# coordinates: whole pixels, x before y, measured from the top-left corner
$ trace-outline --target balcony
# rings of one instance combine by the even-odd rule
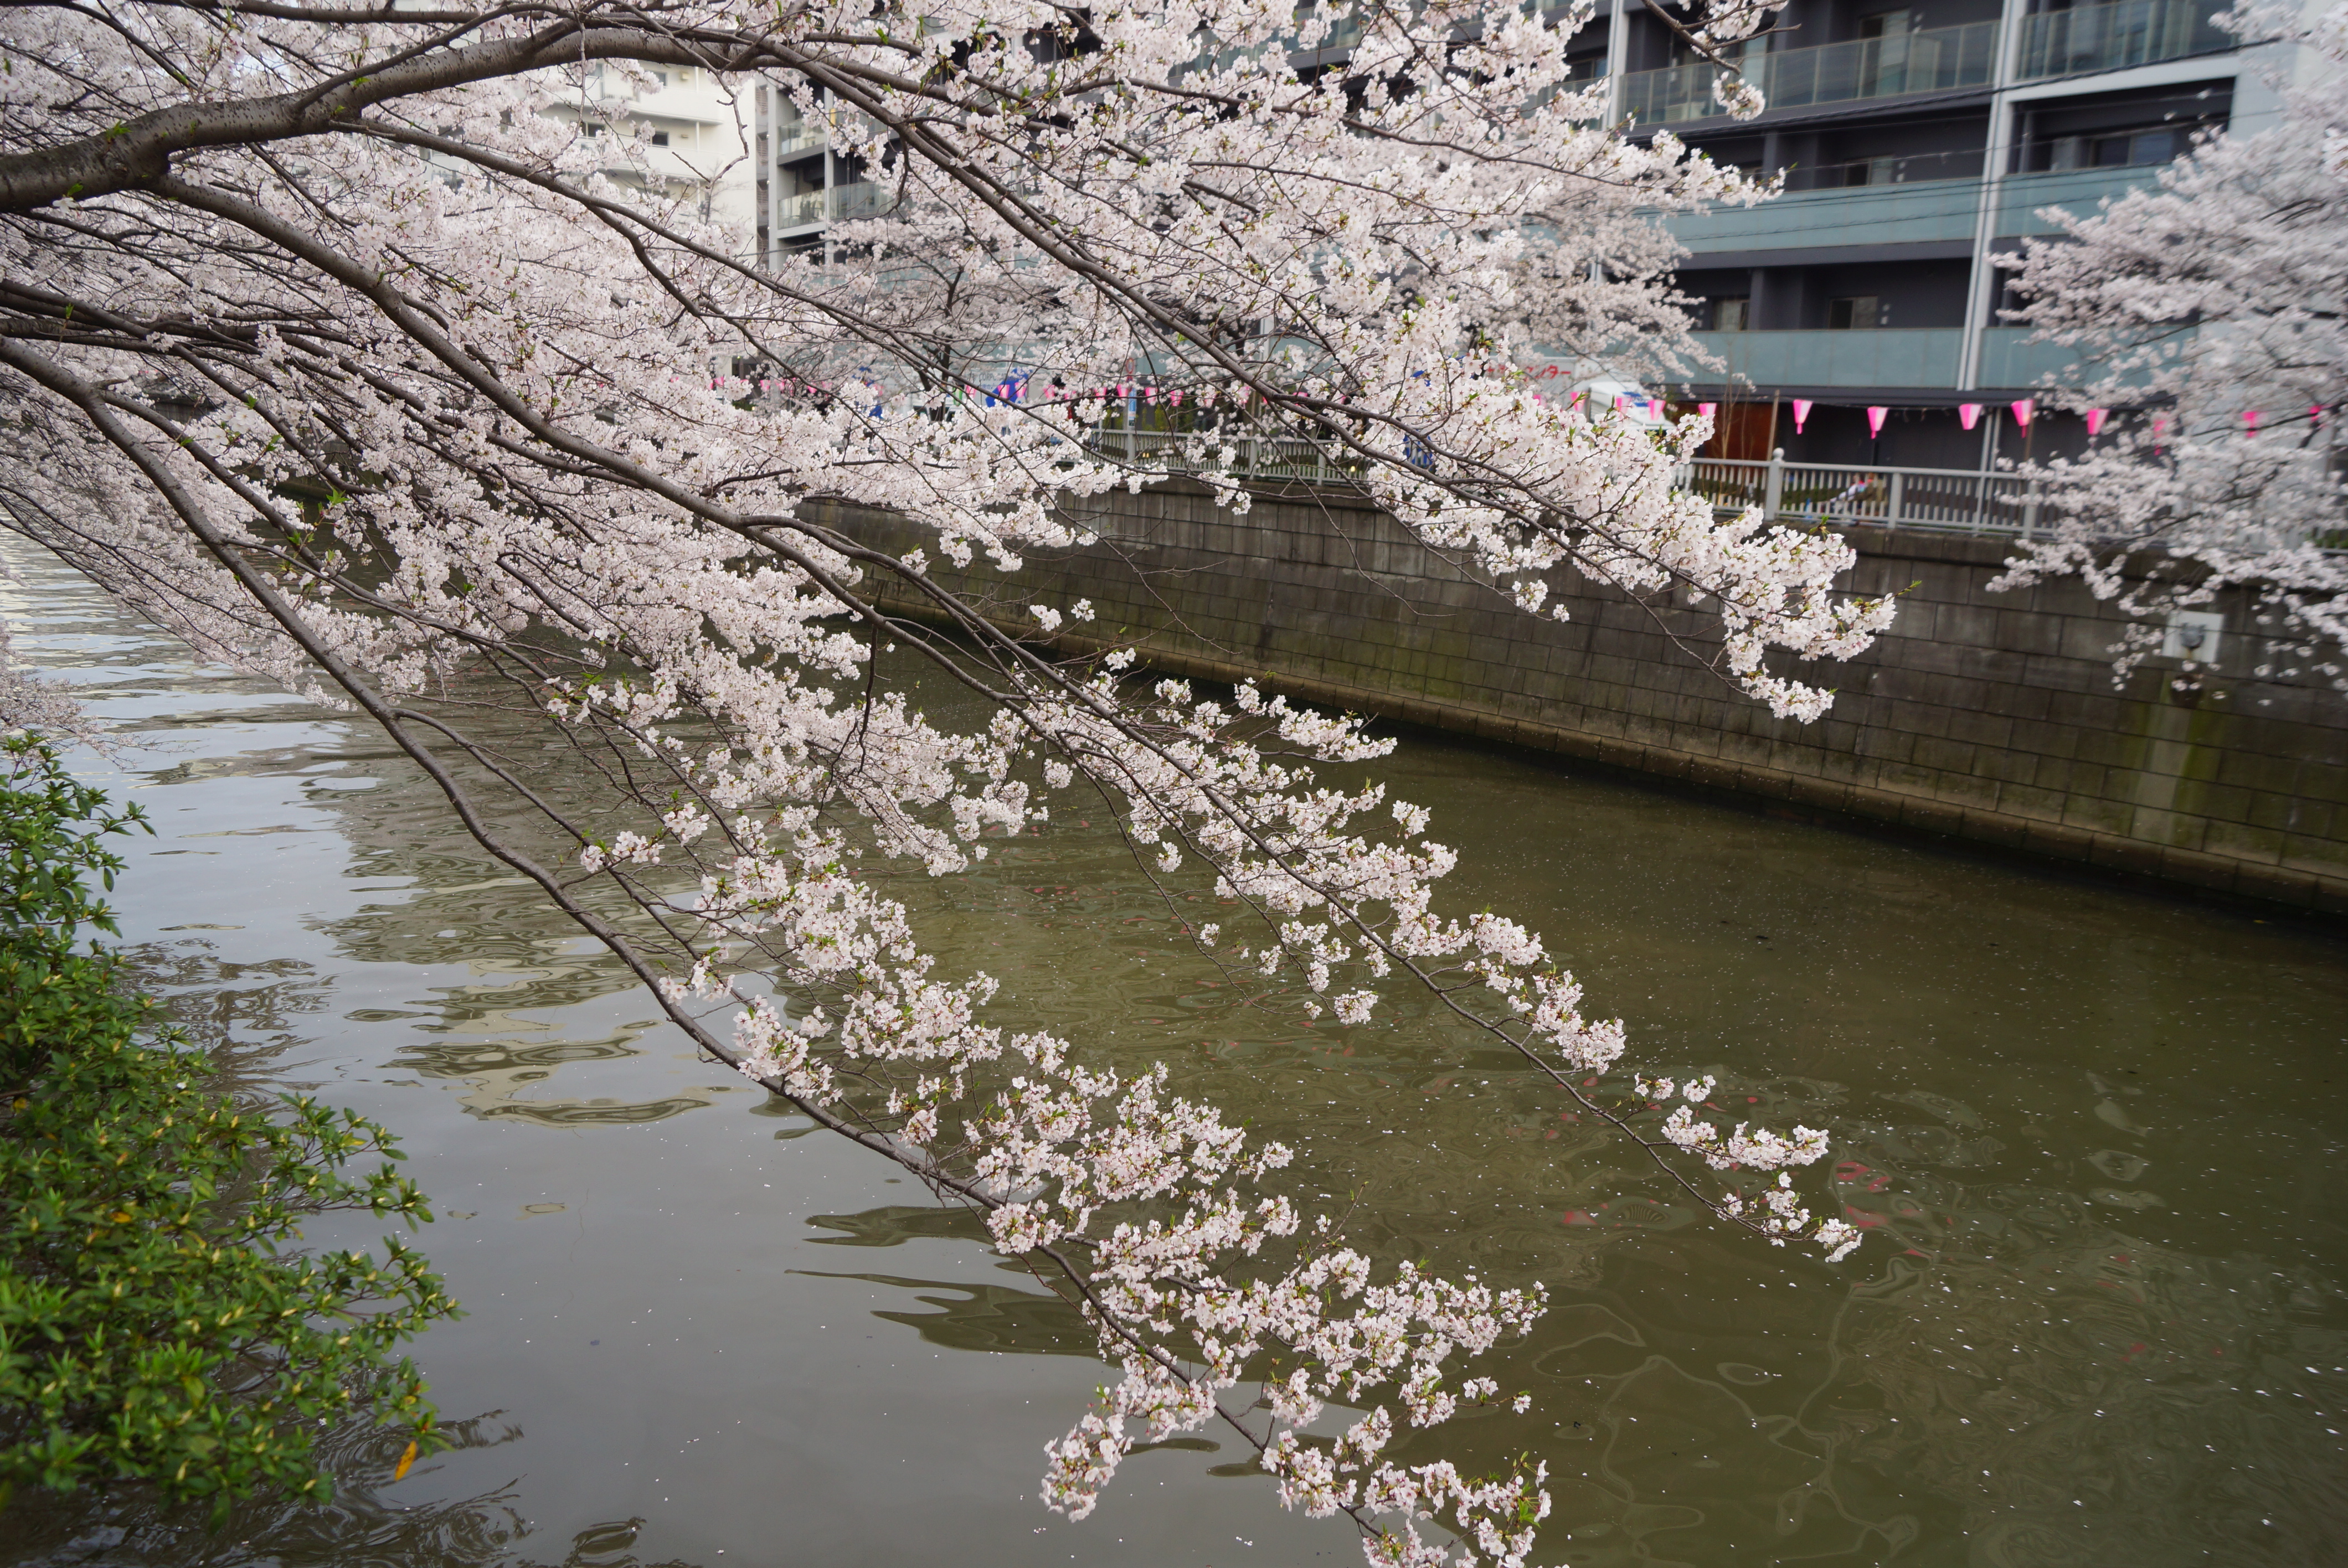
[[[1959,328],[1706,332],[1694,334],[1697,342],[1724,363],[1721,371],[1690,370],[1691,384],[1850,389],[1955,389],[1959,384],[1963,332]],[[2096,364],[2080,363],[2079,349],[2051,343],[2029,343],[2030,328],[1995,327],[1983,331],[1973,385],[1989,389],[2031,389],[2050,381],[2075,388],[2093,384],[2102,374]]]
[[[2101,201],[2155,182],[2163,165],[2148,164],[2125,167],[2085,169],[2009,176],[2001,185],[1995,233],[2000,237],[2058,232],[2054,224],[2035,215],[2041,208],[2062,207],[2081,217],[2093,213]]]
[[[854,181],[782,199],[778,205],[776,220],[777,229],[788,229],[819,223],[847,220],[879,215],[891,210],[896,202],[894,190],[865,181]]]
[[[774,156],[779,161],[805,155],[824,147],[829,138],[829,128],[824,124],[801,120],[781,125],[774,131]]]
[[[1963,26],[1779,52],[1748,63],[1745,77],[1764,93],[1771,110],[1987,86],[1994,69],[1998,23],[1984,21]],[[1718,67],[1700,64],[1631,74],[1625,78],[1625,110],[1651,126],[1726,117],[1712,94]]]
[[[1296,35],[1289,35],[1286,49],[1293,63],[1325,62],[1349,55],[1360,43],[1365,29],[1358,15],[1351,11],[1334,21],[1314,50],[1303,50]],[[1538,17],[1543,26],[1554,30],[1569,18],[1573,6],[1565,0],[1539,0]],[[1481,27],[1473,24],[1455,25],[1450,35],[1455,38],[1465,39],[1480,35]],[[1601,72],[1581,68],[1583,65],[1595,66],[1596,62],[1578,63],[1570,79],[1586,80]],[[1300,20],[1314,8],[1309,3],[1296,8]]]
[[[891,210],[895,205],[895,192],[891,189],[867,181],[854,181],[832,187],[830,219],[836,221],[877,216]]]
[[[1979,180],[1966,179],[1791,192],[1753,208],[1725,207],[1669,215],[1665,226],[1692,252],[1762,251],[1841,245],[1971,241],[1974,233],[1980,191]]]
[[[2118,0],[2113,4],[2081,5],[2025,17],[2017,79],[2029,80],[2106,71],[2234,49],[2239,45],[2237,36],[2215,26],[2214,18],[2230,9],[2226,0]]]
[[[2064,387],[2085,388],[2099,383],[2108,372],[2100,357],[2082,360],[2080,347],[2051,343],[2028,343],[2033,329],[2019,327],[1993,327],[1982,332],[1975,384],[1993,388],[2029,388],[2051,383]],[[2120,377],[2123,385],[2141,385],[2149,376],[2141,368]],[[2172,328],[2180,346],[2192,336],[2192,328]]]
[[[2049,377],[2075,386],[2083,379],[2075,369],[2078,350],[2057,343],[2025,342],[2032,335],[2031,329],[2002,327],[1983,331],[1976,382],[1983,387],[2011,389],[2036,387]]]
[[[1952,388],[1957,384],[1963,335],[1962,328],[1882,328],[1842,331],[1787,330],[1699,333],[1694,335],[1704,347],[1725,363],[1724,372],[1692,371],[1691,380],[1744,382],[1763,386]]]

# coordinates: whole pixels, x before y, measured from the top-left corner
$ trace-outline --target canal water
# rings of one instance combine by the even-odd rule
[[[1865,1246],[1840,1266],[1710,1224],[1510,1064],[1406,1001],[1368,1028],[1306,1027],[1236,1004],[1134,886],[1105,824],[1076,819],[1000,847],[982,877],[904,883],[949,961],[1004,977],[1000,1022],[1053,1028],[1119,1061],[1169,1061],[1179,1083],[1300,1147],[1299,1172],[1373,1254],[1551,1285],[1556,1310],[1489,1369],[1534,1409],[1457,1422],[1444,1451],[1478,1465],[1544,1458],[1557,1495],[1541,1563],[2302,1564],[2348,1560],[2347,948],[2337,933],[1676,798],[1529,758],[1412,737],[1390,772],[1462,854],[1451,906],[1507,909],[1544,933],[1653,1071],[1720,1075],[1719,1102],[1832,1129],[1836,1150],[1809,1189],[1869,1227]],[[1091,1520],[1070,1525],[1036,1501],[1042,1454],[1105,1378],[1080,1323],[921,1192],[695,1056],[607,961],[461,838],[411,769],[362,725],[191,659],[51,563],[20,558],[21,579],[0,587],[24,656],[74,684],[136,744],[76,768],[153,816],[116,896],[139,973],[247,1081],[303,1090],[388,1122],[441,1216],[419,1239],[469,1313],[414,1347],[459,1445],[391,1481],[396,1442],[335,1432],[343,1492],[329,1512],[251,1506],[220,1534],[119,1501],[22,1498],[0,1516],[0,1564],[847,1565],[1278,1564],[1359,1561],[1346,1527],[1283,1515],[1261,1475],[1213,1431],[1136,1456]]]

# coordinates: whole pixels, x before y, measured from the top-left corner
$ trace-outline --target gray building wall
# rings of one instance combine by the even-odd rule
[[[2109,651],[2124,623],[2074,580],[2004,595],[1987,591],[2008,550],[1996,539],[1862,531],[1851,536],[1862,557],[1848,586],[1859,592],[1906,591],[1896,627],[1861,659],[1798,671],[1839,692],[1830,716],[1810,726],[1774,719],[1703,669],[1702,616],[1667,607],[1659,614],[1576,579],[1555,584],[1573,618],[1565,623],[1526,616],[1429,553],[1358,496],[1327,487],[1266,487],[1244,518],[1216,509],[1201,487],[1178,480],[1085,505],[1080,519],[1103,536],[1093,548],[1033,555],[1014,582],[983,568],[938,573],[952,587],[991,598],[1007,625],[1023,622],[1025,604],[1094,600],[1098,636],[1138,646],[1157,668],[1220,682],[1251,677],[1313,702],[1571,754],[1629,770],[2300,907],[2348,914],[2348,698],[2315,682],[2253,678],[2263,651],[2231,612],[2216,676],[2196,693],[2174,691],[2175,661],[2152,660],[2116,691]],[[894,555],[922,541],[902,518],[816,506],[809,512]],[[914,610],[911,597],[880,585],[885,608]]]

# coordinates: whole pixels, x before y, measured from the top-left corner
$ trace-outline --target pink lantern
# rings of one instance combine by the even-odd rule
[[[2011,405],[2013,415],[2018,425],[2027,430],[2034,410],[2034,400],[2026,399],[2014,402]]]
[[[1814,400],[1796,398],[1791,401],[1795,425],[1797,435],[1803,431],[1805,422],[1814,404]]]
[[[2091,408],[2085,411],[2085,418],[2087,430],[2091,438],[2098,435],[2102,425],[2107,415],[2107,411],[2102,408]]]
[[[2244,412],[2243,416],[2246,426],[2246,435],[2254,436],[2260,415],[2259,411],[2252,410]]]
[[[1888,412],[1888,407],[1869,405],[1867,409],[1867,414],[1871,437],[1879,437],[1881,428]]]
[[[2320,405],[2310,405],[2309,415],[2312,426],[2320,428],[2323,410]]]
[[[1699,413],[1707,419],[1712,418],[1717,405],[1713,403],[1705,402],[1697,404]]]
[[[1962,404],[1958,406],[1962,427],[1968,432],[1974,428],[1984,405],[1977,404]]]

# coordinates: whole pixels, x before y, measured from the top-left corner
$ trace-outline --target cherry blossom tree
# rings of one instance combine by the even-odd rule
[[[1433,1426],[1498,1390],[1458,1368],[1539,1315],[1543,1294],[1375,1265],[1280,1184],[1287,1156],[1145,1072],[997,1013],[991,977],[942,973],[907,908],[867,873],[897,861],[950,877],[1075,798],[1107,799],[1151,885],[1218,890],[1232,912],[1194,941],[1270,1004],[1363,1022],[1390,987],[1416,986],[1653,1155],[1714,1214],[1842,1255],[1857,1233],[1810,1215],[1791,1179],[1826,1138],[1700,1120],[1711,1083],[1643,1080],[1623,1111],[1624,1036],[1518,922],[1437,907],[1452,859],[1420,807],[1327,775],[1391,744],[1246,685],[1226,695],[1138,677],[1128,651],[1081,663],[1000,629],[926,566],[1086,542],[1062,504],[1157,476],[1094,436],[1139,369],[1204,413],[1205,482],[1234,510],[1250,503],[1234,434],[1318,440],[1422,542],[1493,585],[1495,613],[1543,613],[1557,573],[1711,608],[1718,637],[1688,651],[1776,714],[1812,719],[1829,703],[1788,661],[1857,653],[1891,610],[1832,590],[1853,555],[1838,539],[1715,515],[1670,481],[1707,432],[1694,419],[1656,433],[1540,390],[1518,367],[1539,333],[1625,361],[1688,353],[1651,212],[1759,193],[1662,134],[1642,148],[1602,123],[1603,92],[1570,81],[1562,40],[1588,18],[1447,0],[1314,10],[1236,0],[1067,9],[1034,2],[335,5],[327,0],[100,0],[4,14],[0,514],[210,657],[360,712],[434,781],[473,836],[615,954],[697,1047],[986,1218],[997,1245],[1080,1306],[1124,1378],[1049,1455],[1045,1501],[1081,1518],[1134,1442],[1220,1420],[1246,1437],[1292,1506],[1354,1519],[1374,1562],[1523,1562],[1549,1503],[1539,1465],[1489,1477],[1385,1457],[1398,1426]],[[659,67],[786,93],[893,202],[810,255],[760,257],[676,190],[610,181],[618,104],[579,106],[593,83]],[[881,671],[891,649],[958,682],[990,716],[960,729],[917,710]],[[576,808],[501,739],[525,721],[571,747],[609,806]],[[901,559],[869,548],[816,502],[888,509],[924,526],[934,544]],[[1752,31],[1770,7],[1725,5],[1690,26],[1714,41]],[[1303,1434],[1329,1401],[1368,1409],[1334,1445]],[[1351,54],[1342,69],[1291,64],[1344,24]],[[926,605],[922,618],[883,612],[878,581]],[[1047,632],[1088,610],[1038,605]],[[987,398],[1015,364],[1026,395]]]
[[[2302,79],[2283,83],[2280,119],[2243,135],[2216,132],[2147,186],[2088,215],[2060,214],[2061,234],[2030,243],[2014,281],[2025,302],[2013,319],[2037,329],[2037,338],[2076,347],[2092,374],[2055,397],[2061,405],[2119,412],[2085,456],[2039,466],[2057,519],[2050,537],[2024,543],[2004,586],[2074,572],[2139,620],[2123,651],[2123,671],[2160,642],[2169,611],[2243,595],[2271,634],[2276,670],[2312,663],[2336,679],[2348,614],[2347,500],[2337,425],[2348,409],[2348,5],[2318,13],[2247,5],[2229,21],[2247,40],[2281,43]]]
[[[16,661],[8,627],[0,622],[0,730],[35,730],[87,742],[102,743],[102,736],[90,725],[69,692],[29,671]]]

